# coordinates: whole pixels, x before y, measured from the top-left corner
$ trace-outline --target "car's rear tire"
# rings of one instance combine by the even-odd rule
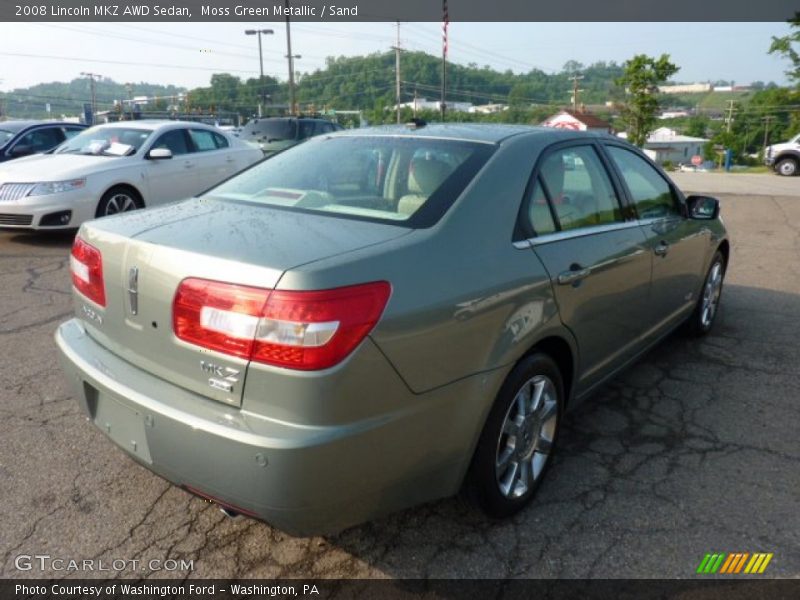
[[[117,186],[110,189],[102,196],[97,208],[95,217],[99,218],[143,208],[143,201],[137,192],[131,188],[123,186]]]
[[[519,511],[531,501],[552,460],[564,406],[564,388],[562,375],[556,363],[547,354],[535,353],[523,359],[511,372],[501,388],[485,424],[463,486],[462,494],[469,504],[493,518],[508,517]]]
[[[700,336],[708,333],[712,328],[718,313],[726,267],[725,259],[721,251],[716,251],[703,284],[695,309],[687,323],[687,330],[690,335]]]
[[[779,159],[775,165],[775,171],[782,176],[793,176],[797,175],[800,168],[796,159],[789,157]]]

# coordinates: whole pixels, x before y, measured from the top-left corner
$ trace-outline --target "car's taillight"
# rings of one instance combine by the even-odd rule
[[[386,306],[391,290],[388,282],[377,282],[319,291],[277,291],[198,279],[187,279],[180,284],[173,303],[173,329],[178,338],[193,344],[267,364],[301,370],[318,370],[333,366],[349,355],[374,327]]]
[[[85,297],[102,307],[106,305],[101,252],[79,237],[75,237],[70,258],[70,269],[73,286]]]

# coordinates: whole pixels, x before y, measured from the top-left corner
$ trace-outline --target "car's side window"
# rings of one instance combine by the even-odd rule
[[[190,129],[189,134],[190,136],[196,151],[199,152],[213,151],[218,149],[218,147],[214,137],[214,133],[210,131],[202,129]]]
[[[681,215],[674,192],[668,182],[659,174],[657,170],[641,157],[626,149],[614,146],[608,146],[607,151],[618,168],[630,192],[640,219],[661,218]]]
[[[215,132],[212,132],[217,149],[223,149],[229,147],[229,143],[228,139],[224,136]]]
[[[314,121],[301,121],[300,126],[299,139],[305,139],[314,136]]]
[[[160,148],[169,149],[175,157],[176,156],[186,154],[190,152],[187,142],[184,129],[175,129],[166,132],[160,136],[152,146],[153,149]]]
[[[562,230],[571,230],[623,221],[621,205],[607,173],[594,147],[589,144],[558,149],[550,153],[541,164],[539,172],[543,187],[556,215],[558,227]]]
[[[542,186],[540,177],[537,176],[535,184],[531,190],[530,196],[527,203],[529,221],[536,235],[544,235],[550,233],[554,233],[557,229],[551,210],[550,204]]]
[[[41,128],[33,131],[23,136],[17,143],[18,146],[29,146],[32,153],[44,152],[50,149],[64,141],[63,133],[60,128],[50,127],[48,128]]]

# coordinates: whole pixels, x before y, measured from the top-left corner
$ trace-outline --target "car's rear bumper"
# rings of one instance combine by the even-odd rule
[[[486,373],[457,382],[443,390],[408,400],[411,408],[364,422],[317,427],[272,420],[211,400],[157,378],[114,355],[92,339],[76,318],[61,325],[55,334],[62,365],[76,387],[78,401],[89,418],[118,445],[146,467],[175,484],[215,500],[223,505],[267,521],[288,532],[300,535],[331,532],[416,503],[449,495],[458,490],[488,404],[483,399],[503,376]],[[453,415],[446,431],[439,431],[447,414]],[[364,402],[371,393],[365,389]]]

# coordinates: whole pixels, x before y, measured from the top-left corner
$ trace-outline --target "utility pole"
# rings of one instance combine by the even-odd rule
[[[734,100],[729,100],[728,114],[726,130],[730,134],[733,120],[733,114],[735,111],[734,104]]]
[[[414,90],[414,94],[413,113],[413,117],[416,118],[417,116],[417,102],[418,100],[417,89],[415,86]]]
[[[578,81],[583,79],[585,77],[576,73],[570,78],[573,82],[572,101],[573,112],[577,112],[578,102],[578,93],[584,90],[578,88]]]
[[[443,18],[442,29],[443,39],[442,62],[441,96],[440,106],[442,123],[446,121],[446,96],[447,74],[447,64],[446,64],[448,45],[448,38],[449,16],[447,2],[447,0],[443,0]]]
[[[128,96],[128,107],[129,115],[125,118],[128,120],[133,120],[133,83],[126,83],[126,88]],[[125,116],[125,111],[123,111],[123,116]]]
[[[395,69],[396,73],[396,116],[397,124],[401,124],[401,109],[400,105],[401,101],[401,84],[400,61],[400,23],[399,19],[396,23],[397,30],[396,35],[396,45],[394,46],[396,63]]]
[[[259,29],[257,30],[249,29],[244,31],[246,35],[258,35],[259,62],[260,66],[259,92],[260,100],[258,106],[258,118],[262,117],[262,108],[266,101],[266,92],[264,82],[263,61],[262,42],[261,38],[262,34],[266,35],[270,35],[275,32],[271,29]]]
[[[290,114],[295,115],[295,95],[294,72],[294,66],[293,62],[295,57],[293,56],[291,46],[290,19],[289,14],[290,0],[284,0],[286,19],[287,47],[287,53],[289,76],[290,106]]]
[[[762,118],[762,120],[765,124],[764,140],[763,143],[762,155],[766,156],[766,149],[768,144],[768,140],[769,126],[770,122],[774,117],[769,115]]]
[[[96,80],[95,78],[99,79],[103,76],[98,74],[89,72],[81,72],[81,75],[90,78],[91,95],[92,117],[92,125],[94,125],[96,121]]]

